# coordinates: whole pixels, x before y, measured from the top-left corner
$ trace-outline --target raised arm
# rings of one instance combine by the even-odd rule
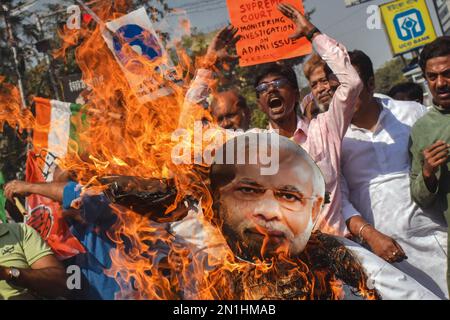
[[[196,72],[196,74],[186,94],[179,120],[179,126],[183,128],[187,127],[191,127],[194,121],[201,121],[208,118],[208,97],[215,81],[214,72],[215,66],[227,61],[231,61],[237,59],[236,55],[230,53],[239,39],[237,35],[237,29],[229,25],[220,30],[211,41],[205,56],[201,58],[200,67]]]
[[[357,72],[353,67],[346,49],[343,45],[323,34],[309,21],[307,20],[301,12],[291,5],[287,4],[281,4],[277,7],[284,15],[292,20],[296,25],[297,31],[290,37],[296,39],[306,36],[313,44],[315,50],[328,65],[339,80],[340,84],[335,93],[331,102],[329,111],[318,116],[318,120],[322,118],[329,131],[342,139],[345,134],[353,116],[355,103],[362,89],[363,85]]]
[[[325,35],[321,34],[314,39],[313,44],[317,52],[328,65],[339,80],[340,84],[333,96],[328,112],[322,114],[322,116],[327,124],[328,130],[334,133],[342,140],[351,122],[355,110],[354,107],[362,89],[363,85],[357,72],[352,65],[349,56],[345,47],[334,40]]]

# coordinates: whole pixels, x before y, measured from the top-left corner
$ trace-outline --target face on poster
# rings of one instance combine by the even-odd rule
[[[257,1],[247,0],[227,0],[227,5],[232,25],[239,29],[239,33],[241,39],[236,46],[241,67],[287,59],[310,54],[312,50],[312,46],[306,38],[293,40],[288,38],[296,31],[295,25],[292,21],[284,16],[277,8],[278,3],[290,3],[304,13],[304,8],[301,0],[261,0]]]
[[[103,36],[109,48],[113,53],[115,58],[126,75],[127,79],[140,101],[144,103],[171,94],[172,90],[154,77],[155,72],[162,75],[168,81],[179,83],[177,82],[181,81],[177,79],[173,64],[155,30],[144,8],[141,8],[106,24],[109,31],[104,31]],[[142,64],[142,58],[146,59],[154,65],[154,70],[150,71]]]
[[[216,218],[231,249],[238,256],[248,260],[254,257],[270,257],[282,252],[295,255],[300,253],[305,247],[322,208],[325,190],[324,178],[318,167],[304,149],[291,140],[276,133],[262,133],[249,132],[229,140],[217,150],[210,172],[210,177]],[[269,175],[261,174],[261,169],[270,165],[267,157],[270,153],[276,163],[276,170]]]

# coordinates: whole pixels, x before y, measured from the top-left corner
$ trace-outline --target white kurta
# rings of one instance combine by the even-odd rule
[[[438,300],[440,298],[413,278],[395,267],[358,244],[348,239],[341,237],[336,238],[348,249],[349,249],[361,264],[368,278],[368,286],[376,288],[383,300]],[[198,206],[198,212],[191,211],[190,214],[180,221],[172,224],[172,231],[179,237],[193,246],[189,249],[194,250],[193,256],[199,258],[203,252],[209,255],[209,261],[215,260],[216,264],[224,258],[224,252],[219,243],[213,240],[214,236],[213,227],[201,222],[201,206]],[[184,293],[186,298],[191,299],[195,299],[196,295],[195,287],[190,289]],[[223,242],[221,246],[227,246]]]
[[[416,121],[426,112],[426,108],[415,102],[396,101],[386,96],[376,95],[383,107],[376,128],[374,132],[351,125],[347,132],[342,145],[342,165],[343,215],[346,220],[355,215],[360,215],[379,231],[393,238],[400,244],[409,259],[393,264],[398,268],[411,276],[438,296],[442,298],[448,298],[446,279],[447,257],[447,225],[441,214],[421,210],[411,199],[409,178],[410,162],[408,147],[411,128]]]
[[[339,237],[338,240],[347,247],[361,264],[368,278],[368,286],[376,288],[383,300],[439,300],[439,297],[419,283],[415,279],[396,268],[392,265],[364,248],[356,243],[348,239]]]

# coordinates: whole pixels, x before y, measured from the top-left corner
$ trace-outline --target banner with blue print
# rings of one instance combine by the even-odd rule
[[[102,34],[108,46],[124,73],[131,87],[138,98],[143,103],[157,99],[157,98],[169,95],[173,92],[168,83],[181,83],[171,60],[153,26],[146,12],[145,8],[141,8],[106,24],[106,28]]]

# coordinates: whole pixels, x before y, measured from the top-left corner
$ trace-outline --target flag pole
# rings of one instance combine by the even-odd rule
[[[19,211],[24,217],[27,213],[26,209],[24,207],[17,197],[13,197],[15,205]]]

